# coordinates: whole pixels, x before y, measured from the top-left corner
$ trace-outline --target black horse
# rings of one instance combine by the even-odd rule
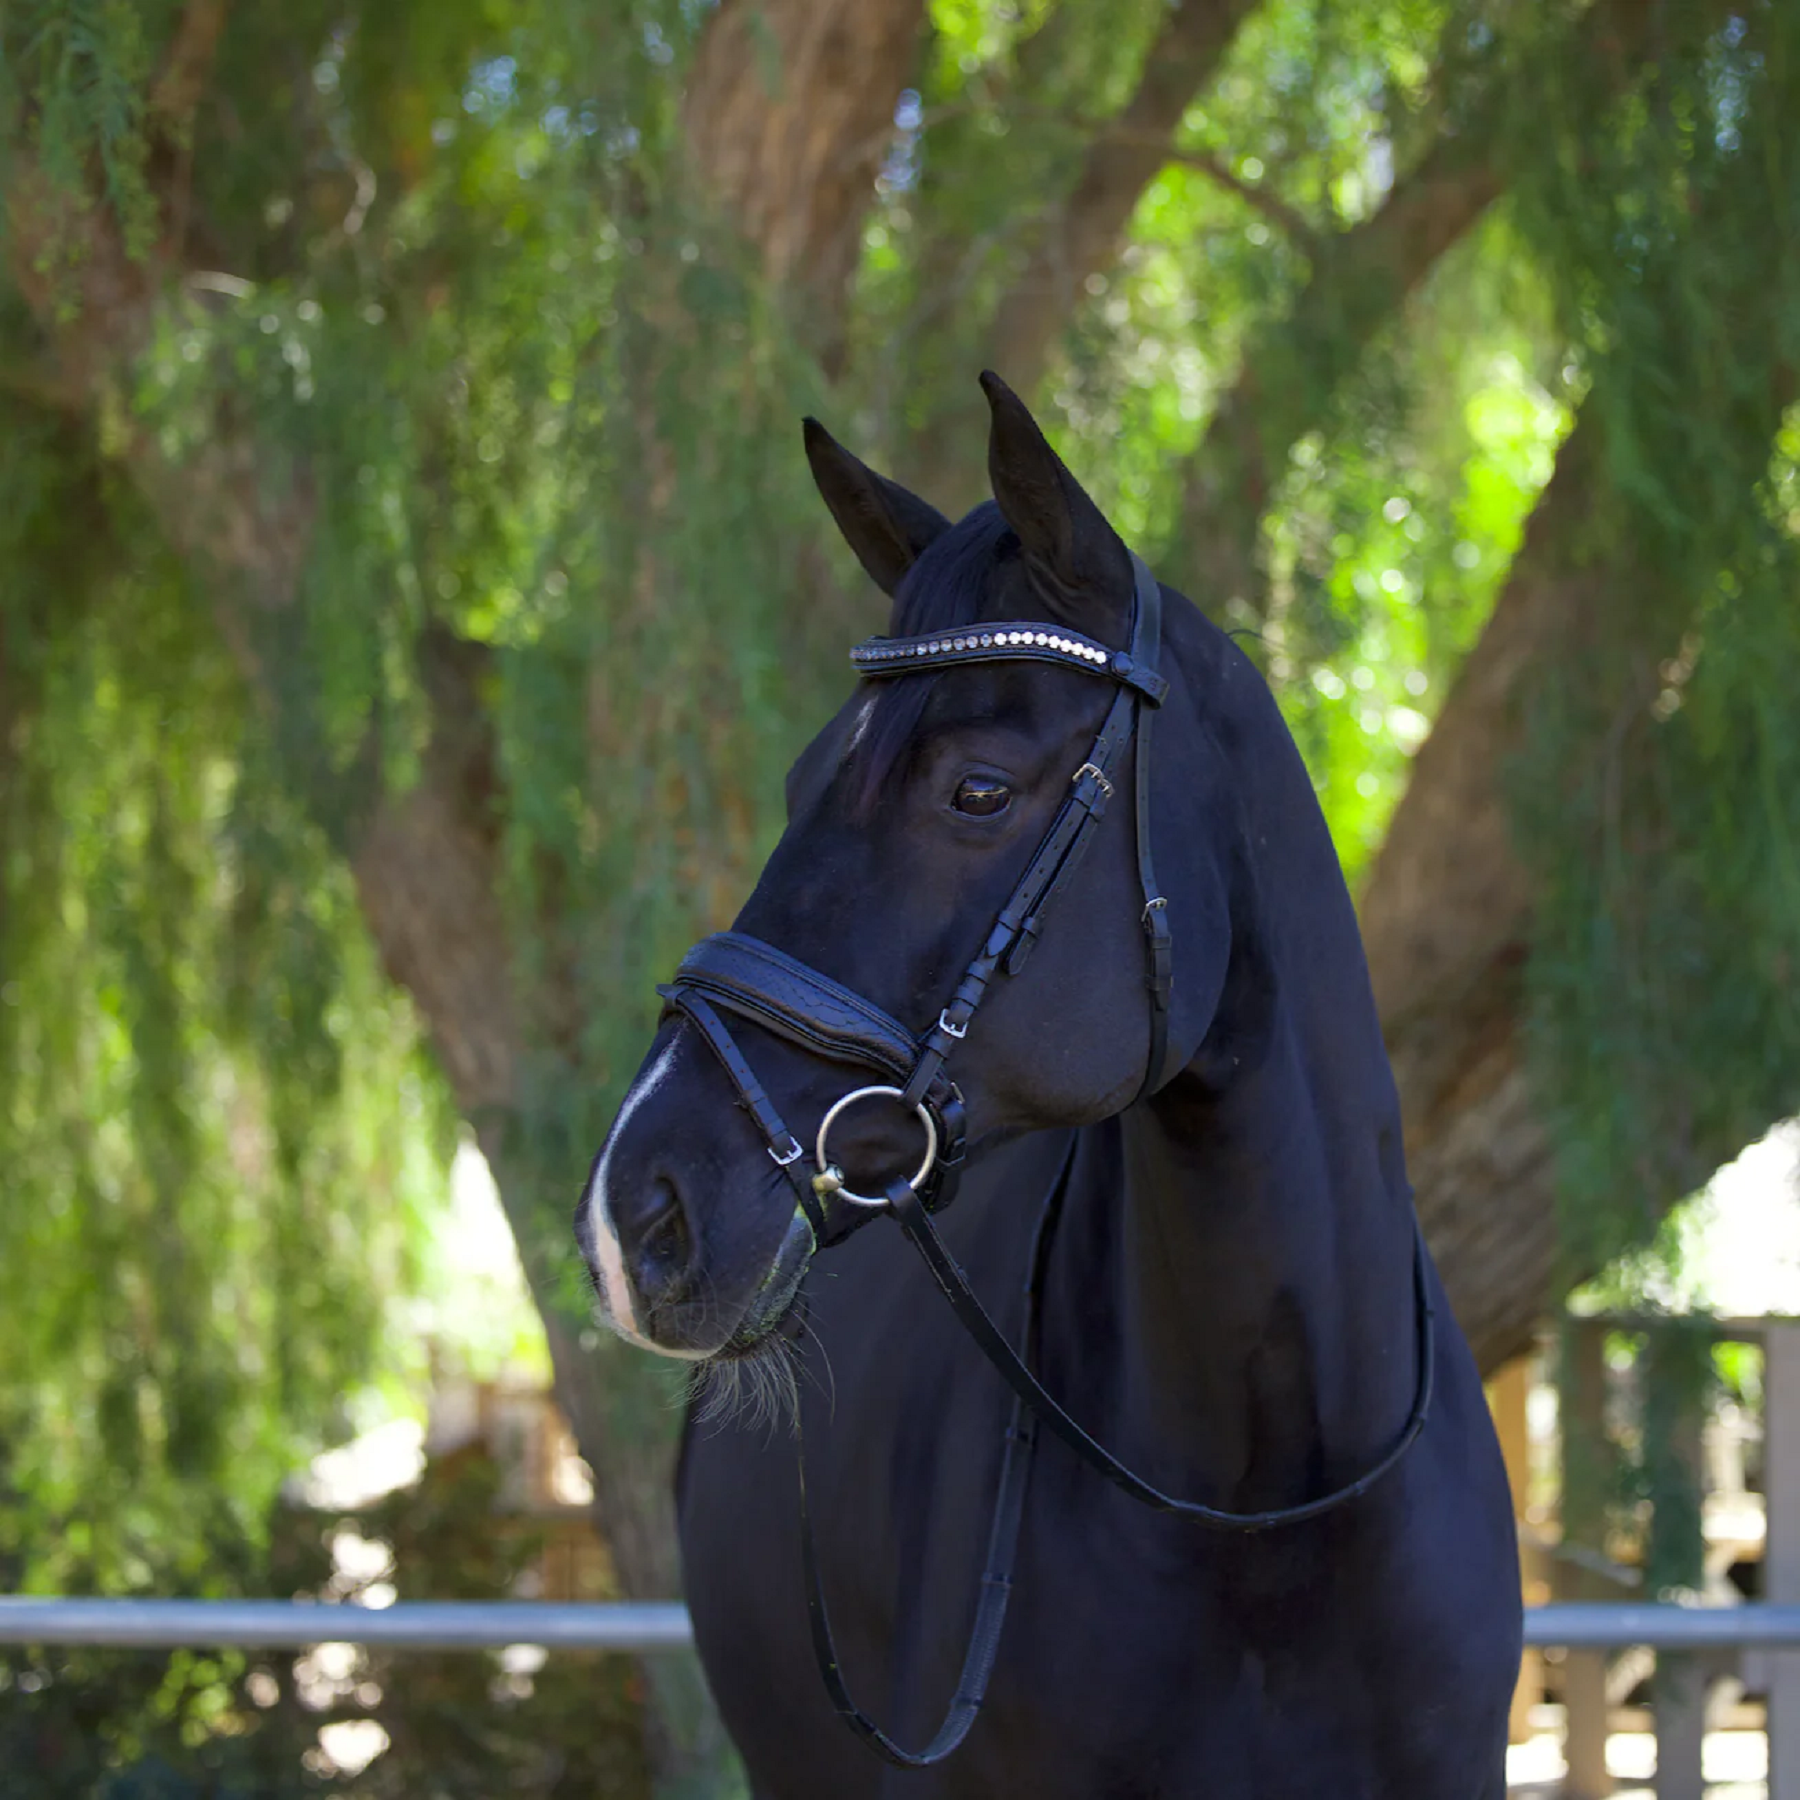
[[[1016,1343],[1033,1313],[1035,1374],[1078,1421],[1161,1491],[1252,1515],[1357,1490],[1319,1515],[1251,1532],[1152,1511],[1048,1435],[1034,1454],[987,1704],[958,1752],[925,1774],[893,1769],[844,1727],[815,1667],[797,1516],[795,1441],[783,1431],[690,1423],[678,1491],[686,1582],[703,1663],[760,1797],[1033,1796],[1035,1800],[1502,1800],[1506,1716],[1520,1651],[1520,1592],[1508,1489],[1475,1367],[1416,1237],[1397,1106],[1353,912],[1309,779],[1267,688],[1245,656],[1185,600],[1151,583],[1010,391],[988,376],[994,499],[954,525],[807,425],[814,477],[853,550],[894,602],[893,647],[864,647],[861,684],[789,775],[789,826],[710,972],[699,946],[588,1182],[577,1229],[610,1323],[629,1339],[707,1365],[702,1384],[781,1364],[797,1367],[818,1574],[836,1632],[839,1676],[896,1740],[921,1745],[951,1703],[976,1607],[1003,1457],[1016,1487],[1020,1411],[896,1231],[848,1232],[885,1197],[916,1239],[920,1117],[948,1157],[965,1109],[969,1154],[942,1240]],[[835,1117],[815,1201],[789,1184],[800,1149],[845,1090],[845,1040],[896,1021],[938,1060]],[[1078,800],[1095,812],[1121,792],[1045,893],[1028,878]],[[757,966],[788,998],[735,1005],[736,1042],[707,1006]],[[1161,644],[1144,657],[1145,610],[1167,606]],[[1007,936],[1008,910],[1028,888],[1031,919]],[[841,1001],[839,1025],[812,1034],[809,1019]],[[1033,1255],[1047,1194],[1056,1235]],[[1172,989],[1156,946],[1173,940]]]

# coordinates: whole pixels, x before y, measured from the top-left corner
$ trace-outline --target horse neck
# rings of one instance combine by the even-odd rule
[[[1293,1504],[1352,1478],[1374,1463],[1402,1430],[1417,1383],[1412,1208],[1402,1160],[1399,1113],[1352,907],[1298,755],[1284,731],[1260,764],[1231,887],[1232,949],[1214,1022],[1193,1061],[1152,1101],[1129,1111],[1115,1139],[1123,1180],[1105,1207],[1121,1351],[1107,1405],[1133,1445],[1144,1446],[1176,1491],[1240,1510]]]

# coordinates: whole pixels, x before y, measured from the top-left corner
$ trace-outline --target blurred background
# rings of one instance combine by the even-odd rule
[[[97,1594],[664,1597],[679,1593],[667,1491],[682,1396],[666,1371],[594,1331],[568,1221],[679,950],[729,919],[781,825],[781,774],[847,689],[844,649],[884,617],[810,489],[797,426],[803,412],[953,514],[984,495],[984,365],[1018,388],[1133,546],[1257,656],[1300,742],[1358,898],[1426,1230],[1508,1426],[1519,1504],[1545,1593],[1573,1566],[1639,1594],[1758,1589],[1762,1325],[1799,1307],[1800,859],[1800,9],[1763,0],[0,0],[0,1590]],[[539,1654],[377,1657],[330,1645],[307,1656],[0,1651],[0,1766],[7,1795],[677,1795],[732,1791],[691,1668]],[[1517,1709],[1520,1779],[1556,1780],[1554,1662]],[[1575,1383],[1591,1456],[1557,1454]],[[1753,1676],[1714,1723],[1757,1729]]]

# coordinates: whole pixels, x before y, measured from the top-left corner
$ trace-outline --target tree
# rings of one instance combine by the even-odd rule
[[[889,0],[582,8],[557,3],[15,0],[0,28],[7,286],[0,296],[0,402],[7,414],[0,750],[26,788],[72,698],[30,653],[83,619],[118,664],[108,678],[155,720],[192,655],[117,656],[140,613],[211,669],[204,754],[256,777],[322,856],[296,895],[352,882],[362,929],[415,1007],[449,1096],[494,1164],[627,1589],[662,1596],[677,1582],[664,1497],[672,1416],[656,1375],[588,1330],[566,1212],[678,949],[727,917],[778,826],[779,773],[834,691],[867,604],[817,519],[791,432],[814,409],[948,506],[978,493],[975,368],[987,360],[1034,393],[1071,457],[1159,570],[1255,642],[1313,765],[1361,900],[1425,1224],[1485,1366],[1522,1346],[1556,1287],[1609,1256],[1800,1097],[1796,808],[1795,424],[1785,420],[1800,312],[1798,27],[1773,0],[1607,0],[1498,9],[1457,0],[1055,0],[1026,8]],[[9,894],[30,896],[45,823],[8,816]],[[88,955],[52,920],[27,937],[6,917],[7,959]],[[152,756],[107,788],[107,806],[142,809],[160,779]],[[223,979],[200,932],[189,984]],[[168,1095],[192,1078],[147,1046]]]

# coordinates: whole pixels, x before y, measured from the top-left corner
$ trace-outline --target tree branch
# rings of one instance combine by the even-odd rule
[[[1422,1219],[1462,1325],[1486,1370],[1525,1347],[1549,1293],[1556,1247],[1549,1136],[1528,1087],[1520,1044],[1519,1015],[1530,932],[1531,882],[1514,846],[1501,770],[1520,740],[1520,702],[1564,628],[1594,608],[1600,587],[1626,577],[1579,554],[1597,477],[1593,425],[1585,419],[1565,445],[1489,623],[1467,659],[1424,746],[1360,899],[1361,929],[1406,1124],[1406,1154]]]
[[[1171,562],[1213,608],[1251,600],[1258,590],[1254,551],[1261,522],[1294,443],[1318,422],[1376,334],[1401,308],[1443,254],[1464,236],[1503,189],[1501,174],[1488,158],[1492,140],[1481,134],[1466,132],[1441,141],[1370,219],[1347,232],[1315,237],[1312,274],[1288,316],[1252,336],[1238,377],[1218,406],[1203,442],[1184,472],[1180,522]]]
[[[78,386],[40,366],[0,365],[0,391],[45,410],[80,416],[86,412],[89,397]]]
[[[991,329],[992,359],[1019,390],[1029,392],[1042,373],[1055,338],[1078,303],[1089,277],[1110,265],[1143,190],[1172,156],[1171,144],[1187,108],[1216,73],[1242,21],[1253,10],[1251,0],[1177,0],[1145,59],[1138,87],[1120,113],[1094,137],[1072,191],[997,308]]]
[[[1594,531],[1617,502],[1599,418],[1584,414],[1566,442],[1490,620],[1464,664],[1424,745],[1361,895],[1359,914],[1372,980],[1405,1118],[1406,1155],[1420,1215],[1459,1319],[1485,1372],[1527,1349],[1560,1268],[1552,1138],[1527,1065],[1522,1027],[1526,972],[1535,934],[1533,876],[1515,840],[1508,773],[1527,745],[1533,695],[1542,694],[1549,671],[1574,667],[1612,671],[1617,691],[1583,718],[1588,741],[1575,764],[1609,764],[1639,792],[1660,782],[1656,740],[1640,741],[1629,761],[1621,755],[1624,733],[1647,726],[1662,663],[1676,648],[1696,600],[1625,530],[1609,530],[1599,546]],[[1737,420],[1745,444],[1769,446],[1795,389],[1794,369],[1774,361],[1758,413]],[[1683,1144],[1687,1157],[1710,1170],[1743,1149],[1736,1140]],[[1676,1186],[1642,1196],[1649,1217],[1682,1196]],[[1773,351],[1776,328],[1751,314],[1744,329],[1765,331]],[[1646,1167],[1669,1166],[1651,1153]]]
[[[1110,139],[1160,151],[1157,168],[1170,165],[1185,166],[1202,173],[1264,215],[1304,248],[1312,245],[1319,235],[1318,227],[1268,187],[1237,176],[1222,158],[1208,151],[1181,147],[1165,136],[1018,102],[1009,109],[1014,115],[1052,121],[1071,134],[1081,134],[1096,143]],[[932,109],[920,120],[923,128],[976,110],[971,103],[959,102]]]
[[[1316,251],[1319,235],[1317,228],[1298,211],[1265,186],[1250,182],[1235,174],[1221,158],[1209,152],[1166,146],[1163,163],[1192,168],[1204,174],[1217,185],[1232,193],[1275,225],[1301,250]]]
[[[1289,314],[1250,339],[1238,378],[1222,400],[1186,471],[1171,564],[1218,611],[1237,603],[1260,612],[1256,550],[1261,522],[1294,444],[1326,416],[1333,399],[1376,335],[1394,318],[1443,255],[1464,237],[1506,187],[1502,132],[1515,87],[1473,70],[1463,77],[1477,89],[1445,105],[1446,129],[1371,218],[1347,231],[1316,238],[1312,272]],[[1657,0],[1595,0],[1557,54],[1586,60],[1603,72],[1603,89],[1620,94],[1644,72],[1656,49]],[[1686,28],[1697,33],[1730,10],[1723,0]]]
[[[150,94],[150,107],[168,126],[184,129],[196,108],[208,82],[229,10],[229,0],[187,0],[168,52]]]
[[[708,193],[756,251],[768,278],[789,288],[813,311],[812,324],[823,332],[828,365],[841,333],[845,296],[860,252],[861,229],[891,137],[894,108],[912,73],[925,12],[923,0],[724,0],[705,29],[684,96],[684,122],[697,169]]]

